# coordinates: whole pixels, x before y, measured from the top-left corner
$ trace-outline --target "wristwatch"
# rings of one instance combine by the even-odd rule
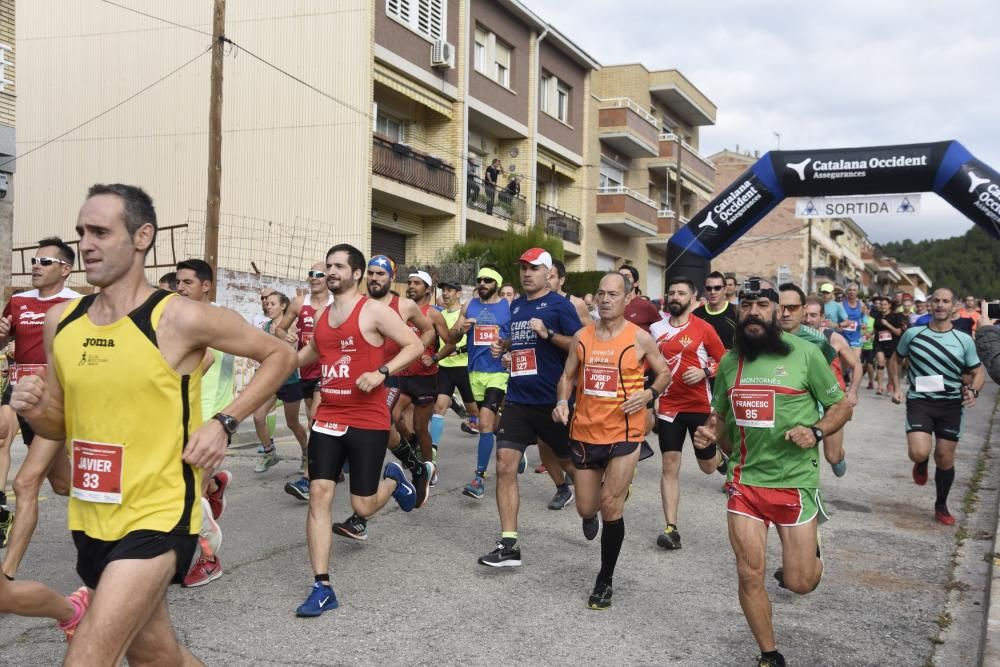
[[[817,444],[823,440],[824,434],[823,430],[815,426],[811,426],[810,429],[817,443]]]
[[[547,333],[547,338],[544,340],[552,340],[556,333],[553,329],[549,328],[546,329]]]
[[[219,421],[226,433],[231,436],[236,432],[239,424],[238,420],[231,416],[223,413],[218,413],[213,415],[213,419]]]
[[[648,388],[651,393],[652,397],[654,401],[659,397],[660,393],[660,392],[656,390],[653,386],[648,387]]]
[[[381,373],[387,378],[390,376],[390,372],[387,366],[384,365],[380,367],[376,370]]]

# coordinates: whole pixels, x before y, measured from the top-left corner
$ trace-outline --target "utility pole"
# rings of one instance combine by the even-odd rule
[[[211,267],[215,277],[209,297],[215,299],[218,280],[218,258],[219,220],[221,200],[222,142],[223,62],[224,33],[225,29],[225,0],[214,0],[212,61],[211,70],[207,196],[205,227],[205,260]]]

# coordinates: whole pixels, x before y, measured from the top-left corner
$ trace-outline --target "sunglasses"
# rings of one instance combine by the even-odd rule
[[[496,282],[495,280],[490,278],[480,277],[481,278],[477,278],[477,284],[480,283],[489,284],[493,284]]]
[[[325,278],[327,275],[327,273],[320,271],[315,270],[311,270],[307,272],[309,278]]]
[[[779,307],[781,311],[786,311],[786,310],[790,313],[795,313],[802,309],[803,305],[796,305],[792,304],[790,305],[780,305]]]
[[[720,291],[724,289],[724,286],[710,286],[706,285],[705,288],[706,291],[714,292],[715,291]]]
[[[69,263],[61,259],[50,257],[32,257],[30,261],[32,266],[39,265],[46,267],[50,266],[54,264],[62,264],[69,265]]]

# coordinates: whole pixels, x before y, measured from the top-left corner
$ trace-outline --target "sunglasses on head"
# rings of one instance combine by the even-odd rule
[[[40,265],[46,267],[50,266],[54,264],[64,264],[69,265],[69,263],[61,259],[50,257],[31,257],[31,265]]]
[[[724,289],[724,286],[720,285],[716,286],[712,286],[706,285],[705,288],[706,291],[720,291]]]
[[[325,272],[316,270],[312,270],[308,271],[308,278],[324,278],[328,275]]]

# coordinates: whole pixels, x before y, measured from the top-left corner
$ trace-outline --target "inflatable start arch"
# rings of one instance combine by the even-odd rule
[[[677,232],[668,243],[668,277],[684,274],[701,284],[708,271],[709,261],[722,252],[788,196],[833,196],[900,193],[933,191],[995,238],[1000,239],[1000,173],[976,158],[957,141],[905,145],[793,151],[772,151],[765,154]]]

